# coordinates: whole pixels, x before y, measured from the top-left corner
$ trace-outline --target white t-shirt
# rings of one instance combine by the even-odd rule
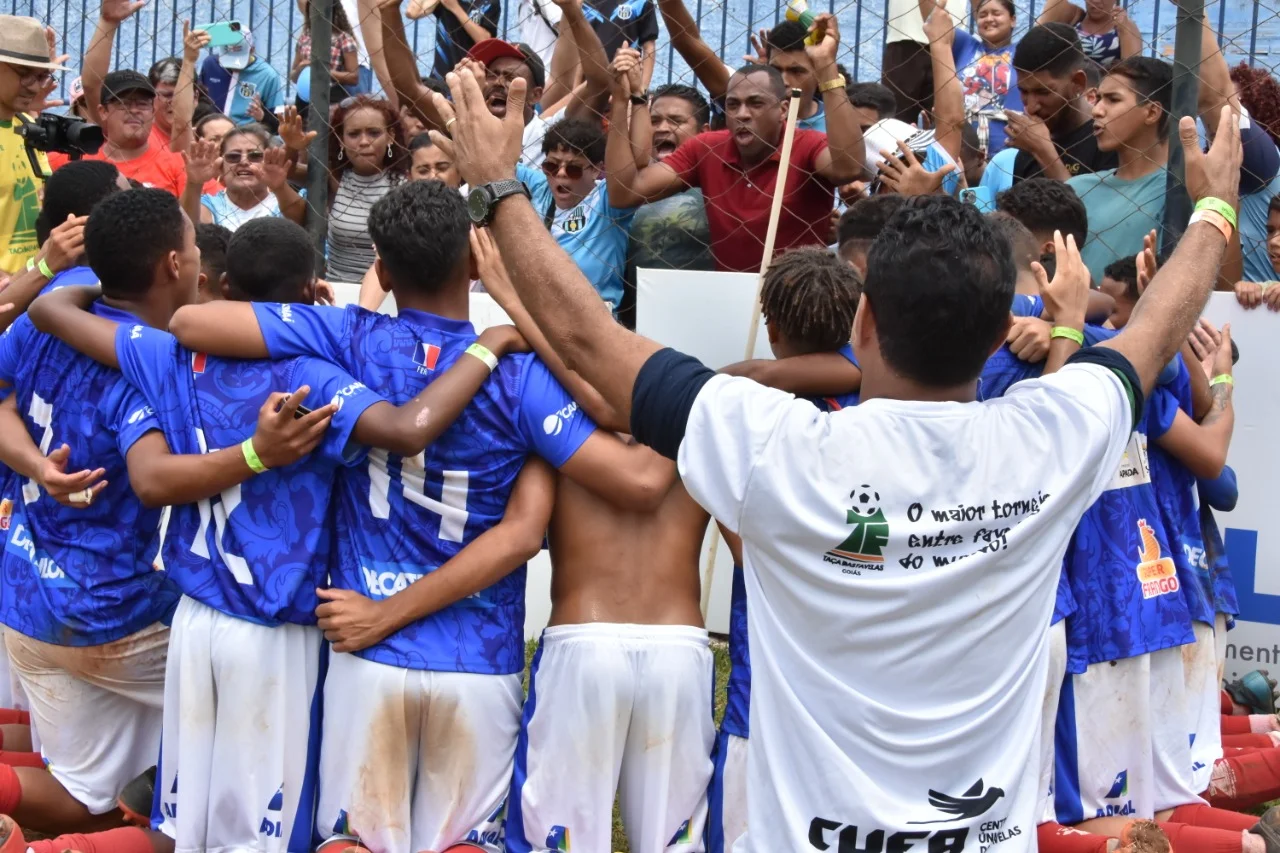
[[[563,109],[549,117],[544,118],[541,113],[536,112],[525,126],[522,138],[522,153],[521,162],[532,168],[537,168],[541,166],[545,156],[542,150],[542,144],[548,128],[561,114]]]
[[[1107,368],[1077,363],[1045,378],[1022,381],[1001,398],[983,403],[924,403],[875,399],[826,415],[809,403],[742,378],[715,376],[698,392],[678,454],[680,476],[693,498],[743,539],[752,672],[748,781],[749,830],[736,852],[836,849],[856,840],[856,849],[931,849],[926,837],[948,849],[1032,850],[1043,792],[1038,790],[1039,727],[1048,667],[1047,635],[1064,552],[1076,523],[1113,474],[1133,427],[1131,405],[1121,380]]]
[[[923,23],[918,0],[888,0],[885,43],[912,41],[927,45],[928,40],[924,32]],[[951,15],[956,27],[960,27],[964,24],[954,8],[947,7],[947,13]],[[957,8],[961,4],[954,4]]]
[[[519,18],[518,23],[520,40],[530,46],[539,56],[545,68],[550,69],[558,34],[552,26],[559,27],[562,15],[561,9],[551,0],[520,0],[518,11]]]

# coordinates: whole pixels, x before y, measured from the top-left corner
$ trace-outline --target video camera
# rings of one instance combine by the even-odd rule
[[[75,161],[86,154],[96,154],[104,143],[103,128],[74,117],[51,112],[42,112],[33,121],[18,115],[19,121],[16,131],[24,140],[28,156],[34,173],[43,178],[48,177],[40,166],[35,151],[66,153]]]

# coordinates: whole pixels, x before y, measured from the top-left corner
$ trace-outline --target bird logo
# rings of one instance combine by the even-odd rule
[[[949,795],[932,789],[928,791],[930,804],[935,808],[951,816],[940,820],[922,821],[911,821],[910,824],[925,824],[949,822],[975,818],[991,809],[997,801],[1006,795],[1002,788],[994,787],[987,788],[984,794],[984,784],[981,778],[960,796]]]

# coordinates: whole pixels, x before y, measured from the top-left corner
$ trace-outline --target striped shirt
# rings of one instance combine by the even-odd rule
[[[368,218],[372,206],[401,181],[401,177],[385,171],[372,176],[360,176],[349,170],[343,173],[332,203],[328,223],[328,248],[327,267],[329,280],[358,283],[375,260],[375,253],[368,227]]]

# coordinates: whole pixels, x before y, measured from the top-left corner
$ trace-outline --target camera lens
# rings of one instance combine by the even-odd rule
[[[90,154],[96,153],[104,143],[104,135],[101,127],[83,122],[74,122],[67,127],[67,141],[73,147]]]

